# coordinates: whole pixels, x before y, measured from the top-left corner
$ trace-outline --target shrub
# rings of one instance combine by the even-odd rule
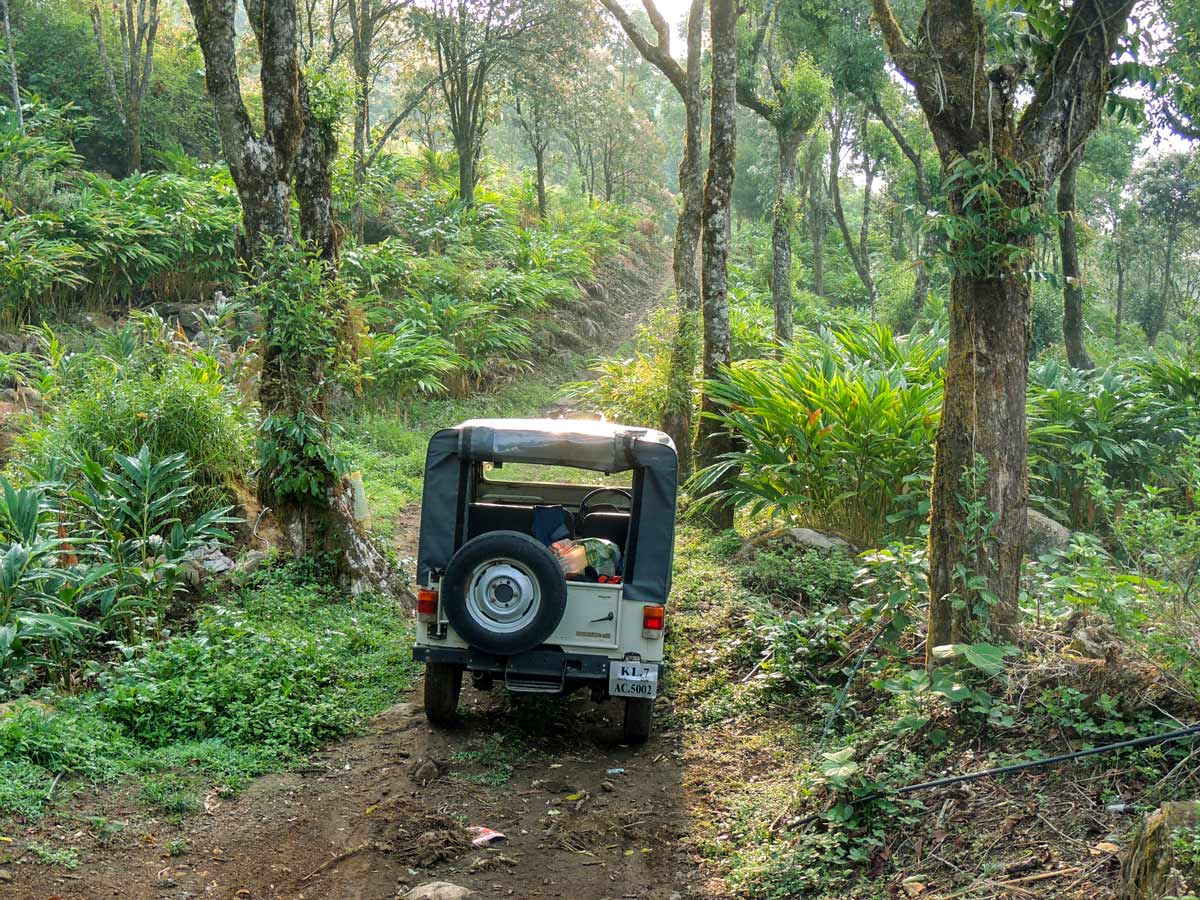
[[[672,343],[677,325],[677,309],[664,307],[652,312],[646,322],[637,328],[634,351],[630,356],[596,361],[592,365],[593,377],[587,380],[571,383],[564,387],[564,393],[613,420],[627,424],[658,427],[668,400],[667,378],[669,373]]]
[[[167,297],[193,296],[211,285],[234,282],[237,272],[234,238],[241,215],[236,192],[226,168],[195,165],[188,174],[168,172],[140,174],[118,181],[74,170],[78,158],[61,134],[64,110],[38,110],[33,115],[28,133],[22,136],[0,119],[0,295],[0,314],[9,324],[61,316],[70,308],[130,299],[147,292]]]
[[[1092,459],[1100,466],[1105,479],[1114,486],[1133,488],[1147,482],[1170,487],[1180,486],[1176,452],[1188,437],[1200,434],[1194,411],[1199,397],[1200,375],[1180,361],[1157,357],[1084,374],[1052,360],[1031,368],[1029,397],[1031,474],[1037,499],[1051,512],[1066,517],[1075,527],[1096,524],[1095,510],[1089,502],[1086,487]]]
[[[246,474],[254,435],[254,416],[235,389],[223,382],[216,359],[193,347],[163,349],[127,331],[126,353],[47,354],[42,382],[61,394],[61,403],[36,427],[19,438],[17,458],[37,477],[45,476],[59,462],[87,458],[112,467],[118,455],[133,455],[144,445],[155,459],[183,454],[196,482],[195,508],[206,508],[226,500],[228,484]]]
[[[933,439],[941,401],[940,373],[943,350],[938,336],[912,336],[900,343],[881,325],[861,334],[845,332],[798,340],[778,361],[752,361],[735,365],[727,380],[711,382],[707,388],[723,408],[718,421],[738,436],[740,448],[698,475],[697,488],[703,493],[729,473],[735,476],[734,486],[709,497],[726,497],[756,513],[766,512],[840,532],[860,546],[876,546],[911,476],[931,468]]]

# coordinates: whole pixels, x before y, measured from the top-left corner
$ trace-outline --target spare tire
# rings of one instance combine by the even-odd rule
[[[458,635],[473,648],[498,655],[509,655],[523,652],[542,644],[557,628],[565,611],[567,590],[565,576],[557,560],[548,548],[528,535],[513,531],[495,531],[480,535],[463,545],[448,564],[441,583],[440,594],[443,612]]]

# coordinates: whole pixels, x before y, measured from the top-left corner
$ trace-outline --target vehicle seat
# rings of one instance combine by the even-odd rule
[[[509,530],[531,535],[534,515],[534,507],[509,504],[485,503],[470,503],[468,509],[468,517],[467,540],[472,539],[482,534],[502,530]]]
[[[577,529],[577,536],[582,537],[602,538],[613,542],[624,554],[629,530],[630,519],[629,514],[616,512],[593,512],[587,514],[580,523]]]

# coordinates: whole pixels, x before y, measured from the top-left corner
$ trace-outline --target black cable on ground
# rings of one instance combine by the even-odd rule
[[[850,805],[858,805],[866,802],[964,783],[1072,761],[1094,755],[1170,742],[1200,735],[1200,723],[1169,732],[1090,748],[1078,751],[956,776],[951,776],[873,793],[849,800]],[[802,820],[799,824],[808,824],[820,818],[819,813]]]

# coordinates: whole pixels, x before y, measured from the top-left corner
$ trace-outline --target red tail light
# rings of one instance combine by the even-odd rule
[[[649,638],[661,638],[665,623],[665,609],[662,605],[643,606],[643,636]]]
[[[419,621],[432,623],[436,622],[438,607],[438,593],[434,590],[422,588],[417,591],[417,617]]]

